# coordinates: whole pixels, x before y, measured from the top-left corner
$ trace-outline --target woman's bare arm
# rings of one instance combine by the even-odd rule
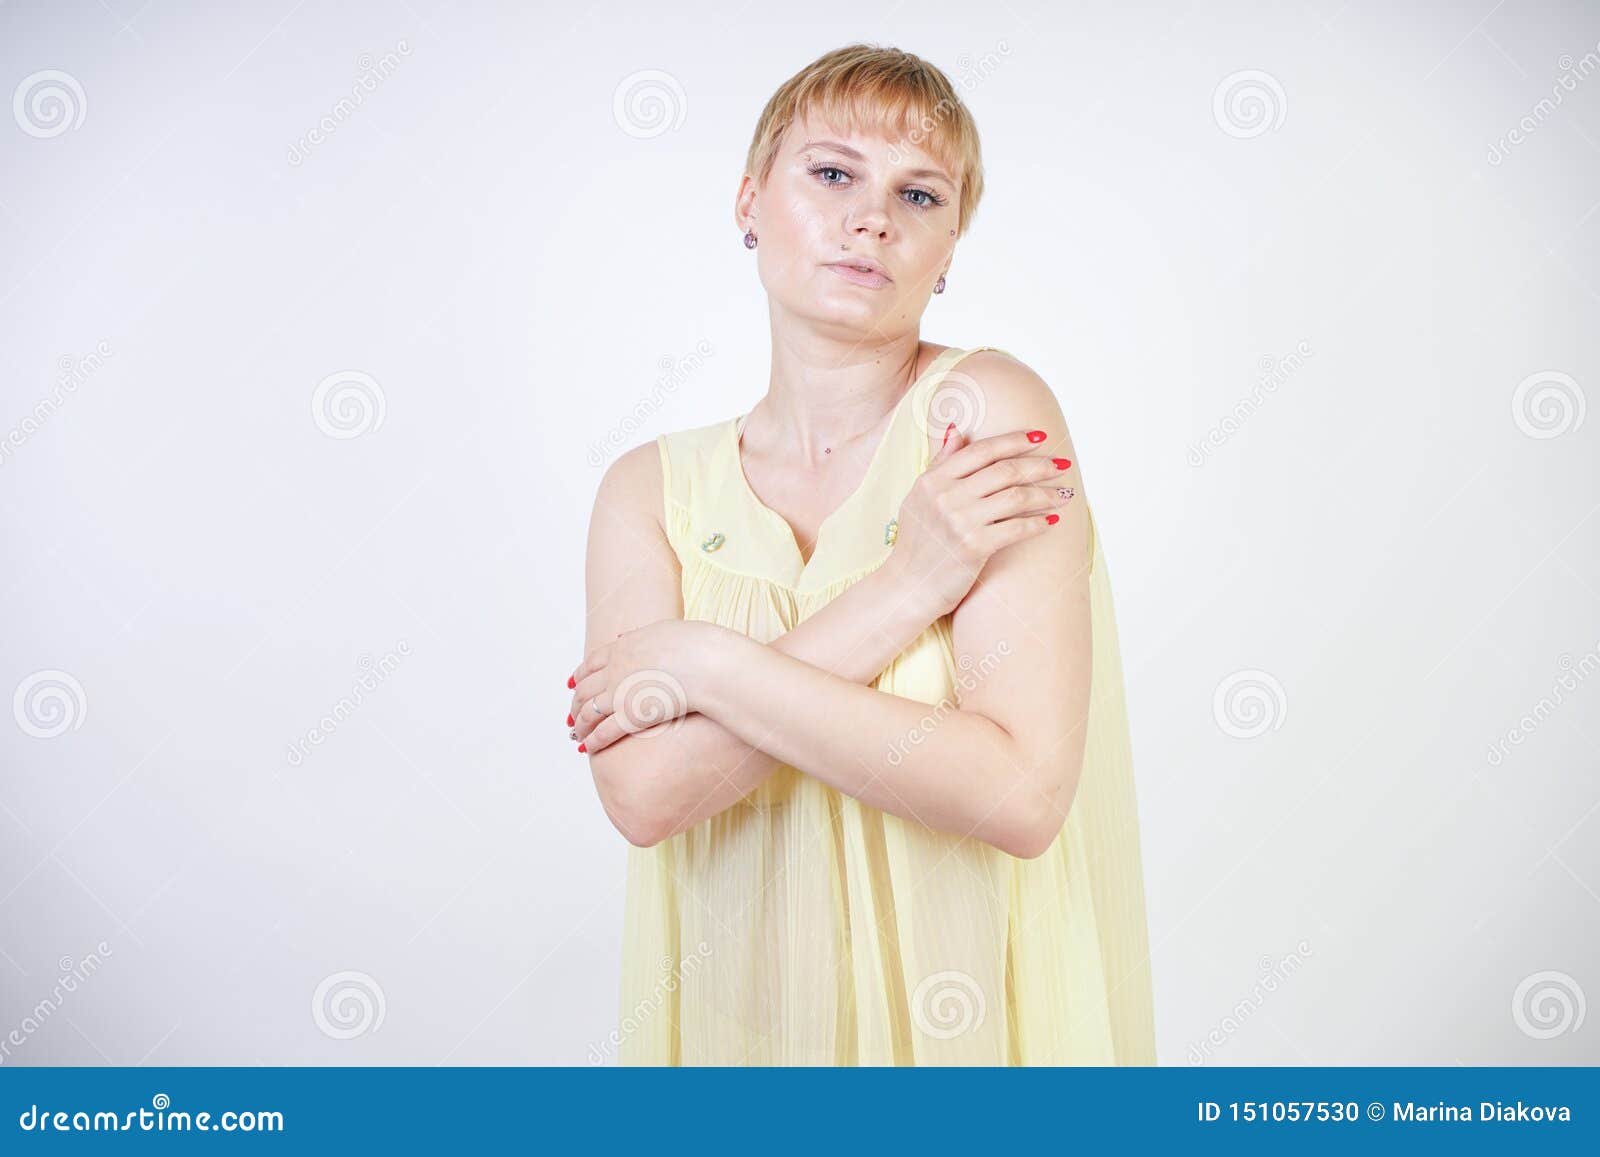
[[[770,775],[780,762],[763,749],[759,731],[742,736],[703,714],[691,712],[680,719],[638,731],[590,754],[590,767],[604,808],[618,830],[635,845],[647,846],[689,828],[737,803]],[[681,571],[662,524],[662,483],[658,447],[653,441],[631,450],[609,468],[598,490],[588,540],[586,652],[628,630],[665,618],[682,618]],[[948,607],[940,605],[937,591],[886,564],[861,579],[804,622],[766,645],[776,653],[857,686],[869,684]]]
[[[1051,844],[1069,810],[1081,768],[1090,691],[1089,532],[1086,502],[1067,502],[1058,525],[995,553],[977,584],[955,610],[952,631],[959,663],[983,673],[954,705],[931,706],[861,686],[728,631],[719,637],[693,693],[694,707],[773,756],[874,807],[935,829],[975,837],[1020,857],[1039,855]],[[1050,440],[1038,449],[1071,456],[1065,420],[1051,391],[1030,369],[1003,355],[975,354],[965,367],[985,393],[985,432],[1031,426],[1047,430]],[[1082,494],[1076,469],[1064,481]]]

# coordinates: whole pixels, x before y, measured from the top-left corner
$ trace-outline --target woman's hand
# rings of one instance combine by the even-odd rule
[[[892,567],[899,584],[907,584],[928,600],[936,615],[951,613],[967,594],[990,557],[1004,547],[1043,532],[1060,518],[1052,512],[1072,500],[1077,490],[1062,477],[1071,466],[1070,460],[1030,453],[1033,447],[1048,437],[1043,431],[1020,431],[990,436],[969,444],[953,424],[947,440],[912,487],[900,509],[894,547],[885,567]]]
[[[735,632],[710,622],[662,619],[619,634],[615,640],[591,651],[568,680],[573,692],[570,714],[573,735],[591,755],[623,736],[676,721],[696,709],[715,666],[715,657]]]

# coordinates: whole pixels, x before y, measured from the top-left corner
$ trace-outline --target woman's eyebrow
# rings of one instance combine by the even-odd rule
[[[833,150],[859,162],[865,163],[867,158],[857,150],[839,142],[824,140],[820,141],[809,141],[801,146],[801,151],[814,148],[824,148]],[[908,171],[906,175],[912,177],[929,177],[941,179],[954,186],[955,181],[941,169],[920,168]]]

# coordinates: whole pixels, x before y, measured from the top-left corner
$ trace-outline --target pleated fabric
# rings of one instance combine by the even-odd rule
[[[629,1065],[1138,1065],[1155,1063],[1148,939],[1128,723],[1110,583],[1090,511],[1093,676],[1084,768],[1065,826],[1045,854],[1029,861],[867,806],[786,765],[742,802],[651,848],[629,848],[617,1060]],[[953,369],[974,348],[943,351],[899,402],[861,485],[820,527],[812,558],[804,562],[787,523],[757,498],[744,476],[736,444],[744,417],[659,436],[668,536],[681,565],[684,618],[714,622],[766,643],[790,630],[885,561],[892,549],[891,521],[931,455],[927,433],[982,397],[973,381]],[[885,692],[952,710],[975,675],[956,663],[948,615],[928,627],[872,684]]]

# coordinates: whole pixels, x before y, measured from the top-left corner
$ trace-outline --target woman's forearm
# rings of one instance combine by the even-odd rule
[[[638,812],[633,823],[649,843],[679,833],[732,806],[760,785],[783,762],[764,749],[759,732],[739,734],[701,712],[691,712],[680,720],[643,731],[607,749],[614,757],[638,762],[628,772],[647,781],[635,796]],[[790,631],[766,644],[766,648],[844,681],[865,687],[941,615],[916,584],[901,582],[897,570],[887,561]]]
[[[1030,768],[1016,739],[995,721],[948,703],[932,705],[871,689],[730,633],[704,680],[698,710],[773,757],[871,806],[934,829],[976,838],[1019,856],[1038,854],[1054,830],[1045,823],[1050,803],[1041,790],[1057,778],[1046,769]]]

